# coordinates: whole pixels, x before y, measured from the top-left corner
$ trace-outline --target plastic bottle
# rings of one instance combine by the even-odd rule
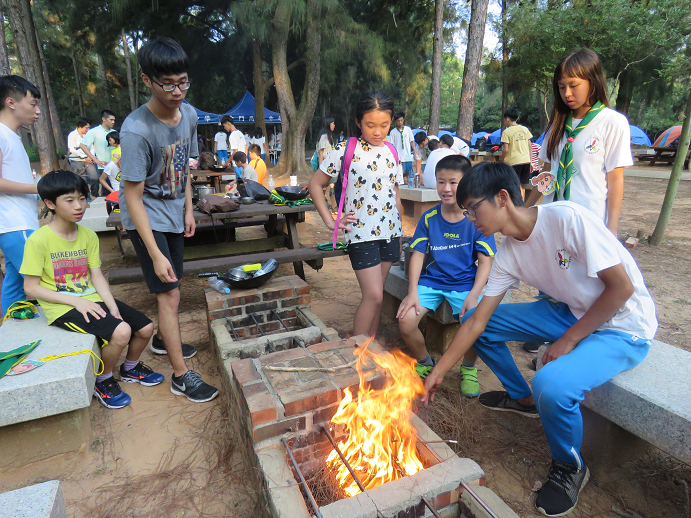
[[[298,180],[296,175],[290,175],[289,181],[289,185],[292,186],[297,186],[298,184]]]
[[[277,267],[278,266],[278,262],[274,259],[272,258],[267,261],[261,268],[254,273],[255,278],[256,277],[260,276],[269,271],[271,271]]]
[[[214,276],[208,278],[208,282],[209,286],[220,293],[227,294],[231,291],[227,284],[223,281]]]
[[[273,178],[272,174],[269,174],[269,178],[267,183],[268,185],[268,190],[270,191],[274,190],[275,186],[275,182]]]
[[[410,172],[408,175],[408,188],[413,188],[415,187],[414,182],[415,184],[415,176],[413,172]]]

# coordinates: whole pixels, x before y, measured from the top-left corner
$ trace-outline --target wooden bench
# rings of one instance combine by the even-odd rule
[[[184,261],[184,274],[194,274],[209,272],[224,272],[231,268],[246,264],[263,262],[273,258],[280,264],[300,262],[305,262],[315,270],[322,269],[324,258],[341,256],[348,254],[342,250],[332,250],[324,251],[314,247],[303,247],[294,249],[235,255],[215,258]],[[108,277],[110,284],[119,284],[133,282],[139,282],[144,280],[141,268],[128,268],[126,269],[111,270]]]
[[[654,155],[638,156],[639,161],[648,162],[650,166],[654,166],[658,162],[669,164],[673,163],[677,154],[677,148],[667,146],[663,147],[653,147]],[[689,148],[683,167],[687,170],[689,169],[689,162],[691,155],[691,148]]]

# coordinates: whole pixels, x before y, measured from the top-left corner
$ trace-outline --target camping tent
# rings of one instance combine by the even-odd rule
[[[477,139],[482,137],[486,137],[490,134],[488,132],[480,131],[482,132],[474,133],[472,135],[471,142],[471,146],[475,146],[476,144]]]
[[[235,123],[245,124],[254,123],[255,121],[255,113],[254,98],[250,92],[246,91],[246,92],[242,99],[232,108],[223,114],[223,116],[228,115],[232,117]],[[266,124],[281,124],[280,114],[265,108],[264,111],[265,120]]]
[[[662,147],[669,146],[678,138],[681,133],[682,127],[681,125],[671,127],[664,131],[655,141],[653,145],[655,147]]]
[[[636,126],[630,124],[630,130],[631,144],[641,145],[651,147],[651,141],[647,134],[640,128]]]
[[[501,135],[501,129],[497,129],[489,135],[487,137],[487,143],[492,146],[501,144],[500,143]]]
[[[198,124],[220,124],[220,116],[216,114],[209,113],[198,109],[190,104],[189,102],[185,100],[184,103],[190,105],[194,109],[197,114],[198,118]]]

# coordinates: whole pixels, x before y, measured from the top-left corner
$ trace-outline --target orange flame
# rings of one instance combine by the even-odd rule
[[[423,469],[416,447],[416,431],[410,423],[413,401],[424,393],[424,387],[415,370],[416,360],[399,351],[375,353],[369,350],[370,338],[363,346],[355,349],[354,355],[358,356],[356,367],[359,377],[359,387],[356,400],[349,389],[344,389],[344,397],[331,421],[335,425],[343,425],[348,437],[337,445],[367,490],[402,477],[401,471],[410,476]],[[359,487],[334,449],[327,458],[327,466],[337,471],[337,479],[340,485],[350,497],[360,493]],[[367,385],[363,370],[366,366],[373,367],[385,376],[383,389],[374,390]]]

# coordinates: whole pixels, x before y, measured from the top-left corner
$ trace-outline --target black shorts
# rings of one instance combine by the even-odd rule
[[[121,301],[115,300],[117,307],[123,320],[118,319],[110,314],[109,310],[104,302],[97,303],[106,311],[106,316],[97,320],[93,315],[89,315],[89,322],[87,322],[82,314],[76,309],[72,309],[55,320],[52,325],[71,331],[94,335],[100,338],[106,343],[110,340],[114,331],[123,321],[129,325],[133,333],[149,325],[152,321],[142,313],[132,308]]]
[[[390,241],[384,240],[380,240],[352,243],[348,243],[348,253],[353,270],[360,270],[376,266],[384,262],[395,262],[400,260],[400,251],[401,241],[400,237],[393,237]]]
[[[153,262],[144,243],[136,229],[127,231],[140,263],[147,286],[152,294],[161,293],[170,291],[179,286],[179,281],[182,277],[183,271],[184,237],[182,233],[176,233],[152,231],[156,243],[159,249],[172,265],[175,274],[178,281],[171,283],[165,283],[160,280],[155,272]]]
[[[524,164],[517,164],[512,166],[516,173],[519,179],[520,185],[525,185],[529,183],[530,176],[531,170],[531,163],[526,163]]]

